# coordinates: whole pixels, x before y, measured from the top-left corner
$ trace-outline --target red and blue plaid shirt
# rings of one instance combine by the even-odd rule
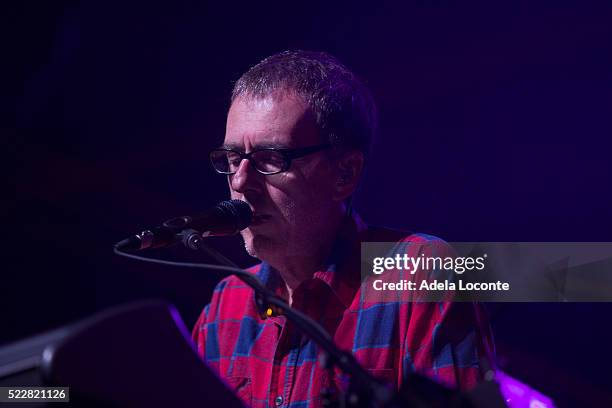
[[[351,351],[363,367],[372,374],[399,387],[408,374],[418,372],[449,386],[467,389],[475,385],[480,377],[479,362],[488,340],[479,307],[471,303],[450,302],[374,301],[365,296],[360,277],[360,242],[404,242],[408,251],[417,254],[423,243],[444,242],[424,234],[400,235],[395,231],[368,228],[355,216],[343,226],[326,270],[319,271],[293,291],[292,306],[319,322],[332,336],[338,347]],[[319,348],[312,340],[303,336],[297,328],[283,316],[261,319],[255,304],[253,290],[234,276],[223,279],[216,287],[210,303],[204,309],[193,330],[193,337],[202,358],[249,407],[321,407],[321,389],[330,386],[346,388],[346,377],[340,372],[331,373],[318,364]],[[280,293],[281,278],[277,271],[264,262],[251,268],[269,289]]]

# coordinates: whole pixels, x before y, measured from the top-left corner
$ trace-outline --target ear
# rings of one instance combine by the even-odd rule
[[[337,160],[336,175],[336,182],[334,192],[334,201],[344,201],[353,194],[357,187],[360,180],[364,164],[364,157],[362,152],[356,150],[352,150],[342,154],[342,156]]]

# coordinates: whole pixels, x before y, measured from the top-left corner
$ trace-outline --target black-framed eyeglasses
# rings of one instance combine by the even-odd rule
[[[221,148],[215,149],[210,152],[210,160],[213,167],[218,173],[230,175],[236,173],[242,161],[248,159],[258,173],[269,175],[280,173],[288,170],[293,159],[297,159],[331,147],[330,143],[312,146],[292,149],[278,148],[257,148],[248,153],[244,153],[237,150],[226,148]]]

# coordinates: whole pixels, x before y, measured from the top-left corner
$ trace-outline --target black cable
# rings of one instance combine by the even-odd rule
[[[243,273],[248,274],[245,270],[237,267],[227,266],[213,264],[197,263],[179,262],[160,259],[153,258],[149,258],[128,253],[120,250],[115,247],[113,251],[116,255],[145,262],[165,265],[181,267],[185,267],[199,269],[212,269],[224,271],[231,272],[231,273],[227,275],[235,274],[239,274]]]
[[[256,293],[263,296],[263,300],[266,304],[274,306],[285,314],[290,315],[296,319],[312,327],[314,330],[308,330],[307,334],[317,340],[332,342],[332,338],[325,330],[322,326],[302,313],[290,307],[285,301],[269,290],[257,276],[242,269],[237,267],[213,264],[199,263],[179,262],[153,258],[149,258],[124,252],[114,247],[113,252],[117,255],[145,262],[164,265],[200,269],[210,269],[228,272],[225,276],[235,275],[256,291]]]

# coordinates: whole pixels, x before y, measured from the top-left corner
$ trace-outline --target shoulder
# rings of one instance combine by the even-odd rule
[[[430,234],[417,232],[411,232],[403,230],[392,229],[387,227],[375,226],[367,226],[366,241],[373,242],[440,242],[442,243],[446,241],[436,236]]]
[[[368,230],[366,242],[371,242],[388,243],[385,247],[391,248],[398,253],[406,253],[409,255],[418,255],[422,254],[429,255],[452,255],[454,252],[450,244],[441,238],[427,233],[401,231],[382,227],[374,227],[370,226]]]
[[[399,241],[406,242],[410,242],[439,243],[447,243],[442,239],[434,235],[423,233],[408,233]]]
[[[402,238],[397,244],[403,244],[406,248],[406,252],[413,253],[418,255],[441,256],[451,256],[455,253],[451,245],[446,241],[436,236],[423,233],[412,233]],[[413,250],[409,250],[411,246]]]

